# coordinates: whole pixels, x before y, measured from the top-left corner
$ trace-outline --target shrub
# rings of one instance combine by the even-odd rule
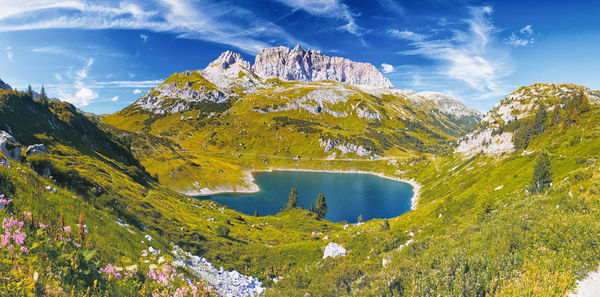
[[[388,220],[386,218],[381,224],[381,229],[384,231],[390,230],[390,225]]]
[[[217,236],[220,237],[228,237],[230,232],[230,230],[227,226],[223,225],[218,225],[215,230]]]
[[[546,152],[542,152],[537,159],[535,164],[534,171],[530,184],[529,191],[532,193],[537,193],[542,192],[546,189],[549,188],[552,182],[552,169],[550,160]]]

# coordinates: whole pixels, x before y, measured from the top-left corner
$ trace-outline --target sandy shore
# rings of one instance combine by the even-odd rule
[[[256,184],[252,173],[257,172],[288,171],[320,172],[329,173],[346,173],[369,174],[384,178],[406,183],[411,185],[413,189],[413,196],[411,199],[411,210],[415,210],[419,199],[421,187],[414,179],[404,179],[395,177],[391,177],[380,173],[356,170],[327,170],[288,168],[272,168],[267,170],[256,170],[248,171],[244,180],[248,185],[244,187],[240,186],[232,187],[234,186],[226,186],[215,189],[211,189],[205,188],[198,191],[193,191],[183,192],[183,194],[194,196],[204,196],[225,193],[253,193],[260,192],[260,188]]]

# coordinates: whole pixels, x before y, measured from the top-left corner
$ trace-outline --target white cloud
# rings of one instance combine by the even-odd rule
[[[248,53],[255,53],[271,44],[293,44],[300,43],[279,26],[260,17],[248,10],[238,6],[213,0],[203,0],[201,9],[196,5],[197,1],[187,0],[133,0],[124,2],[73,0],[68,1],[56,0],[36,0],[24,1],[18,5],[0,0],[0,32],[26,30],[61,28],[98,29],[107,29],[112,28],[146,30],[156,32],[172,32],[183,38],[198,39],[234,46]]]
[[[389,31],[388,29],[388,34],[392,36],[397,38],[404,39],[416,42],[423,41],[424,38],[425,40],[425,36],[421,34],[405,30],[399,31],[401,30],[394,29],[390,29]]]
[[[11,63],[13,60],[13,53],[12,48],[11,46],[7,46],[5,49],[7,56],[8,59]]]
[[[436,39],[429,35],[408,31],[390,30],[387,34],[400,39],[407,40],[414,49],[398,52],[404,55],[418,55],[436,61],[440,64],[439,74],[464,82],[471,88],[480,92],[489,92],[497,91],[501,84],[501,79],[509,75],[513,70],[508,63],[509,57],[502,47],[497,46],[496,37],[497,32],[491,20],[493,9],[489,6],[470,8],[470,17],[460,23],[467,27],[450,29],[451,37],[443,39]]]
[[[344,4],[339,0],[275,0],[297,10],[303,10],[308,13],[316,16],[337,19],[347,23],[339,28],[346,31],[352,34],[358,35],[362,34],[363,29],[356,24],[355,19],[355,15],[346,4]]]
[[[62,81],[63,78],[61,77],[63,76],[57,73],[54,73],[54,76],[56,80],[61,81]]]
[[[68,95],[63,97],[65,101],[69,102],[78,106],[86,106],[92,103],[92,101],[96,100],[99,96],[97,93],[90,89],[86,87],[81,87],[75,94],[70,96]]]
[[[135,89],[134,91],[133,89],[133,94],[139,94],[143,92],[139,89]]]
[[[524,34],[533,35],[533,33],[534,33],[532,28],[531,25],[527,25],[521,29],[520,30],[521,33]]]
[[[386,73],[391,73],[395,71],[394,66],[389,64],[383,63],[381,64],[382,70],[382,72],[388,74]]]
[[[148,40],[149,36],[145,34],[140,34],[140,37],[144,43]]]
[[[505,38],[505,43],[510,45],[514,47],[524,47],[532,44],[535,42],[534,33],[533,29],[532,29],[531,25],[526,25],[518,31],[516,32],[511,33],[511,34],[506,40]]]
[[[67,77],[74,80],[74,84],[65,86],[67,87],[60,88],[59,87],[57,91],[61,99],[80,107],[86,106],[90,104],[97,99],[98,99],[99,95],[87,84],[88,75],[94,62],[94,58],[89,58],[83,68],[75,72],[75,75],[70,70],[66,75]],[[70,89],[73,92],[66,92]]]
[[[115,96],[109,100],[112,102],[114,102],[118,101],[119,96]]]

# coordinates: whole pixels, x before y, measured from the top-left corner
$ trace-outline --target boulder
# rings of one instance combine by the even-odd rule
[[[48,153],[47,149],[46,149],[44,144],[35,144],[28,147],[26,151],[26,156],[35,155],[35,154],[44,153]]]
[[[8,133],[4,131],[0,131],[0,153],[4,154],[8,158],[15,160],[19,160],[21,152],[21,148],[15,138]]]
[[[337,244],[333,242],[330,242],[325,248],[323,259],[330,257],[334,258],[340,256],[346,256],[346,251],[342,246]]]

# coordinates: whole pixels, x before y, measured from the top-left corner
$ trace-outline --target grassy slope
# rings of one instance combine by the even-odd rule
[[[130,153],[124,146],[80,115],[69,104],[52,102],[46,107],[20,93],[2,92],[0,96],[0,117],[4,128],[10,127],[15,137],[21,144],[45,143],[50,153],[32,156],[19,162],[12,162],[13,168],[5,171],[9,179],[16,187],[12,212],[31,211],[35,216],[56,222],[63,214],[66,225],[75,225],[80,212],[84,212],[93,243],[97,247],[106,263],[129,263],[137,259],[141,250],[149,246],[166,251],[173,242],[196,254],[200,254],[218,266],[235,269],[264,279],[281,275],[293,266],[318,260],[325,244],[316,237],[311,236],[312,232],[334,232],[342,227],[338,224],[318,220],[306,211],[299,209],[268,217],[252,217],[222,207],[213,202],[196,200],[176,193],[158,184],[135,163],[135,159],[129,160]],[[42,178],[28,168],[27,163],[38,164],[51,164],[53,176],[57,179],[67,173],[74,178],[65,183]],[[230,236],[223,238],[216,235],[215,226],[229,222]],[[113,222],[119,218],[130,224],[129,231]],[[54,193],[44,190],[46,184],[58,188],[58,192]],[[150,243],[142,237],[150,234],[154,239]],[[107,150],[101,149],[102,144],[106,144]],[[33,121],[22,121],[31,118],[34,113]],[[84,181],[81,187],[78,180]],[[60,118],[73,120],[68,122]]]
[[[231,102],[228,110],[197,109],[170,115],[152,115],[133,105],[120,112],[103,118],[102,123],[132,132],[134,152],[150,173],[157,174],[161,183],[177,190],[189,190],[231,188],[247,184],[245,171],[249,169],[265,169],[271,167],[307,167],[304,162],[296,163],[292,159],[299,155],[303,160],[318,159],[367,159],[353,153],[343,154],[336,149],[326,153],[319,140],[334,139],[360,145],[370,149],[380,156],[405,158],[420,157],[422,153],[442,152],[448,149],[448,143],[467,129],[467,125],[442,114],[435,115],[425,106],[414,106],[406,97],[387,95],[378,97],[368,94],[353,87],[333,82],[300,83],[294,82],[274,82],[267,88],[243,97],[239,100]],[[345,102],[323,104],[331,111],[344,112],[349,116],[337,117],[325,112],[315,114],[300,108],[283,111],[263,113],[255,111],[285,106],[315,90],[320,91],[324,90],[346,92],[349,99]],[[148,142],[147,133],[177,144],[158,149]],[[356,108],[378,112],[382,116],[382,120],[359,118]],[[306,104],[317,107],[319,103],[309,100]]]
[[[188,248],[207,256],[211,261],[261,277],[286,275],[267,295],[303,296],[308,291],[314,296],[366,295],[445,296],[467,295],[534,296],[563,295],[585,272],[597,267],[600,257],[596,252],[600,230],[597,194],[599,190],[597,152],[600,148],[599,132],[600,111],[596,105],[580,116],[576,123],[554,125],[532,140],[527,151],[549,150],[554,170],[554,186],[544,194],[530,195],[525,193],[531,174],[536,154],[517,153],[497,158],[479,155],[468,160],[454,156],[412,157],[393,164],[387,160],[370,162],[320,161],[302,161],[306,167],[354,168],[379,171],[392,175],[399,171],[417,179],[423,186],[418,210],[390,220],[391,230],[382,230],[379,219],[345,229],[339,225],[308,218],[306,212],[299,209],[271,217],[251,218],[208,202],[198,202],[176,194],[154,183],[146,177],[150,186],[142,187],[121,169],[111,166],[120,163],[113,160],[108,162],[97,155],[86,155],[77,150],[50,145],[52,162],[72,162],[84,176],[110,190],[136,219],[150,228],[149,232],[165,245],[169,240],[188,243]],[[90,226],[105,224],[108,229],[92,236],[106,236],[106,242],[99,242],[107,258],[120,255],[105,246],[120,236],[132,239],[117,250],[127,253],[143,247],[136,238],[95,217],[107,216],[115,220],[115,210],[106,210],[107,205],[98,205],[96,214],[90,210]],[[56,210],[77,208],[84,202],[71,200],[73,193],[60,191],[56,194],[42,194],[54,204],[52,208],[37,206],[42,215],[56,215]],[[327,243],[321,239],[325,234],[348,249],[348,257],[320,260],[321,248]],[[214,217],[219,223],[227,219],[232,223],[230,238],[217,238],[212,231],[214,224],[205,220]],[[20,196],[31,197],[22,207],[36,206],[34,182],[19,184]],[[97,173],[102,170],[118,175],[114,185]],[[411,237],[410,232],[414,233],[414,242],[402,248]],[[324,232],[321,237],[311,237],[312,231]],[[14,170],[12,179],[17,180],[23,176]],[[44,184],[49,182],[29,174],[33,178]],[[391,261],[382,269],[382,258]],[[279,161],[283,167],[293,163],[287,161]],[[132,135],[132,141],[144,141]],[[172,144],[166,142],[160,145],[168,147]]]
[[[597,196],[600,189],[598,155],[600,148],[600,109],[594,105],[591,110],[580,115],[576,123],[554,125],[533,140],[528,149],[532,154],[516,153],[498,158],[479,155],[469,159],[448,156],[427,160],[409,171],[423,186],[418,210],[390,220],[391,230],[384,231],[377,220],[341,232],[335,241],[349,247],[348,257],[324,261],[303,271],[297,271],[278,283],[268,295],[302,296],[307,291],[313,296],[346,295],[383,296],[390,295],[413,296],[562,296],[573,287],[575,280],[584,277],[586,271],[594,270],[600,262],[597,248],[600,243],[600,206]],[[546,149],[551,155],[555,183],[546,193],[532,195],[524,193],[532,174],[536,152]],[[410,237],[408,232],[414,232],[414,242],[403,248]],[[390,261],[385,268],[381,267],[383,258]]]

